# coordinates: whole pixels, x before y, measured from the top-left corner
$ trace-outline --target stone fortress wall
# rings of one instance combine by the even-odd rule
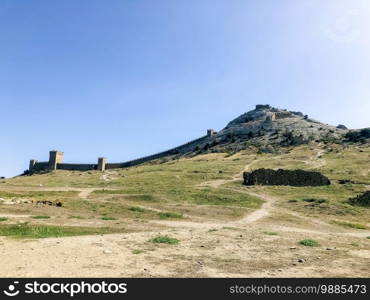
[[[243,175],[245,185],[275,185],[298,186],[322,186],[331,184],[330,180],[319,172],[300,170],[286,170],[280,169],[276,170],[270,169],[258,169],[251,172],[244,172]]]
[[[117,163],[108,163],[106,157],[100,157],[97,164],[86,164],[64,163],[64,153],[59,151],[55,150],[50,151],[49,156],[49,162],[39,162],[33,159],[30,161],[29,170],[30,174],[37,172],[43,171],[64,170],[70,170],[83,171],[96,170],[103,171],[109,169],[124,168],[134,166],[153,160],[176,154],[189,152],[193,150],[196,145],[204,140],[217,134],[213,129],[208,129],[206,135],[174,148],[161,152],[151,155],[129,161]]]

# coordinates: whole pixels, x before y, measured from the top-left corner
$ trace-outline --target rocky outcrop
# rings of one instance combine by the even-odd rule
[[[267,104],[265,105],[259,104],[257,105],[256,106],[256,110],[271,109],[271,106]]]
[[[352,205],[356,205],[361,206],[370,207],[370,191],[368,191],[354,198],[352,198],[348,200]]]
[[[348,129],[345,125],[341,124],[340,124],[335,128],[339,129],[348,130]]]
[[[358,142],[365,143],[370,141],[370,128],[363,128],[365,129],[356,130],[352,130],[347,133],[345,137],[346,137],[347,141],[352,142]]]
[[[267,104],[258,104],[255,109],[241,115],[227,124],[227,126],[216,134],[204,141],[205,145],[198,145],[197,149],[201,149],[204,152],[226,152],[224,150],[236,152],[247,148],[254,147],[258,149],[266,148],[266,146],[271,146],[277,149],[288,146],[296,146],[312,142],[327,143],[342,143],[345,135],[350,131],[341,126],[339,128],[316,121],[301,112],[294,111],[290,111],[273,107]]]
[[[300,170],[285,170],[281,169],[277,170],[267,169],[259,169],[249,173],[247,172],[243,173],[244,181],[244,185],[277,185],[300,186],[319,186],[330,185],[330,180],[319,172],[315,172]]]

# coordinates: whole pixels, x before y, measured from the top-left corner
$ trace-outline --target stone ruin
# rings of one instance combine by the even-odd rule
[[[282,111],[284,112],[277,112],[273,113],[272,117],[271,118],[273,121],[276,120],[288,118],[293,117],[293,114],[292,113],[287,111],[286,112]]]
[[[302,170],[285,170],[281,169],[277,170],[267,169],[259,169],[252,172],[244,172],[243,176],[245,185],[280,185],[293,186],[319,186],[330,185],[330,180],[319,172],[306,171]]]
[[[257,104],[255,109],[258,110],[271,109],[272,107],[268,104],[264,105],[260,104]]]

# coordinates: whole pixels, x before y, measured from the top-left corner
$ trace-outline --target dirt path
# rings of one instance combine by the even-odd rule
[[[230,179],[220,179],[204,182],[196,186],[200,187],[204,187],[208,186],[210,187],[217,188],[227,183],[235,181],[242,180],[243,176],[243,173],[248,171],[249,170],[250,170],[252,165],[259,161],[260,160],[253,160],[253,161],[246,165],[242,171],[236,174]]]
[[[278,208],[274,207],[274,204],[279,200],[276,198],[265,194],[248,191],[247,194],[260,198],[265,201],[260,208],[248,214],[239,220],[226,222],[204,222],[182,221],[151,221],[152,223],[157,224],[164,225],[171,228],[189,228],[205,230],[210,230],[235,227],[245,227],[246,225],[250,226],[259,221],[262,221],[274,212],[293,216],[303,220],[308,224],[311,224],[319,229],[301,228],[294,226],[282,226],[276,225],[274,230],[290,232],[329,236],[336,236],[361,238],[365,238],[370,235],[370,231],[355,232],[351,231],[338,231],[338,227],[327,223],[318,219],[313,219],[280,207]]]
[[[269,216],[271,212],[275,209],[281,213],[294,216],[313,224],[325,227],[332,227],[331,225],[318,219],[313,219],[283,208],[274,208],[274,204],[278,199],[266,194],[249,191],[245,191],[237,190],[240,192],[248,194],[264,200],[264,202],[261,207],[239,220],[230,222],[225,222],[221,224],[211,223],[200,223],[202,224],[191,222],[175,222],[169,221],[161,223],[169,226],[178,227],[204,228],[202,229],[211,228],[218,228],[228,226],[239,226],[251,224]],[[245,168],[230,179],[223,179],[204,182],[198,186],[202,187],[207,186],[217,188],[224,184],[242,179],[243,173],[250,170],[252,165],[260,161],[256,159],[245,166]],[[319,149],[315,155],[311,157],[308,163],[312,165],[312,168],[319,168],[325,165],[326,161],[323,159],[319,160],[325,151],[324,149]],[[343,232],[336,234],[357,237],[366,237],[370,232],[354,233]],[[317,234],[329,234],[327,230],[320,231],[310,230],[302,230],[298,232],[303,232]],[[280,227],[297,233],[297,229],[293,227]],[[274,157],[274,159],[279,159],[279,157]]]
[[[257,221],[269,215],[270,212],[273,207],[273,203],[275,203],[277,199],[268,195],[262,193],[258,193],[249,191],[242,191],[238,190],[238,192],[246,193],[246,194],[254,196],[263,200],[264,202],[261,207],[243,218],[241,220],[229,222],[221,224],[209,223],[201,223],[201,224],[190,222],[178,222],[168,221],[165,223],[161,223],[170,226],[182,226],[196,228],[204,228],[230,226],[249,224]],[[260,161],[256,159],[251,162],[245,166],[243,170],[235,175],[230,179],[219,179],[202,183],[197,187],[203,187],[207,186],[217,188],[224,184],[229,183],[235,181],[241,180],[244,172],[246,172],[250,170],[253,164],[254,164]]]
[[[32,216],[30,215],[14,214],[4,214],[0,213],[0,217],[7,218],[28,218]]]
[[[316,154],[315,156],[311,157],[309,161],[307,161],[305,162],[311,165],[311,168],[309,169],[317,169],[322,167],[326,165],[326,161],[322,156],[325,152],[325,150],[323,149],[319,149]]]
[[[249,224],[257,221],[268,216],[273,208],[273,204],[275,203],[277,199],[267,195],[258,193],[259,194],[252,192],[246,192],[250,195],[260,198],[265,201],[260,208],[250,214],[246,216],[240,220],[233,222],[236,224],[234,225],[241,224],[239,225]]]
[[[169,227],[184,228],[194,228],[206,230],[228,227],[241,226],[250,224],[268,216],[273,208],[273,204],[277,199],[267,195],[253,192],[245,191],[238,191],[240,192],[260,198],[265,201],[260,208],[245,216],[239,220],[234,221],[222,222],[204,222],[182,221],[150,221],[150,223],[164,225]]]
[[[342,232],[344,231],[339,232],[334,230],[334,227],[332,232],[326,229],[317,230],[287,226],[276,226],[276,230],[279,231],[292,232],[299,233],[303,233],[312,235],[316,235],[331,236],[336,237],[334,236],[361,238],[366,238],[370,233],[369,231],[359,232]]]
[[[87,199],[90,194],[96,190],[99,190],[96,188],[86,188],[81,191],[80,192],[78,195],[79,197],[83,199]]]

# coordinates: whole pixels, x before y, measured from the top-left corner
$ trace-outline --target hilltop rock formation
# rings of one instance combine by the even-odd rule
[[[312,172],[301,170],[285,170],[281,169],[277,170],[267,169],[259,169],[249,173],[247,172],[243,173],[244,181],[244,185],[276,185],[299,186],[317,186],[330,185],[330,180],[319,172]]]
[[[241,115],[227,124],[227,126],[216,134],[210,136],[197,145],[195,150],[199,150],[202,152],[220,152],[226,149],[233,151],[237,151],[248,148],[252,146],[262,149],[261,152],[270,152],[277,148],[284,146],[296,146],[312,142],[335,143],[341,143],[345,140],[345,136],[351,132],[342,125],[337,127],[325,124],[310,118],[302,112],[290,111],[283,109],[274,108],[269,105],[257,105],[255,109]]]
[[[244,137],[246,136],[250,138],[259,137],[260,141],[265,143],[286,146],[303,144],[310,141],[335,140],[342,139],[344,130],[328,125],[324,124],[312,119],[300,112],[292,112],[271,107],[268,105],[257,105],[255,110],[245,113],[229,123],[220,133],[224,135],[230,135]]]

